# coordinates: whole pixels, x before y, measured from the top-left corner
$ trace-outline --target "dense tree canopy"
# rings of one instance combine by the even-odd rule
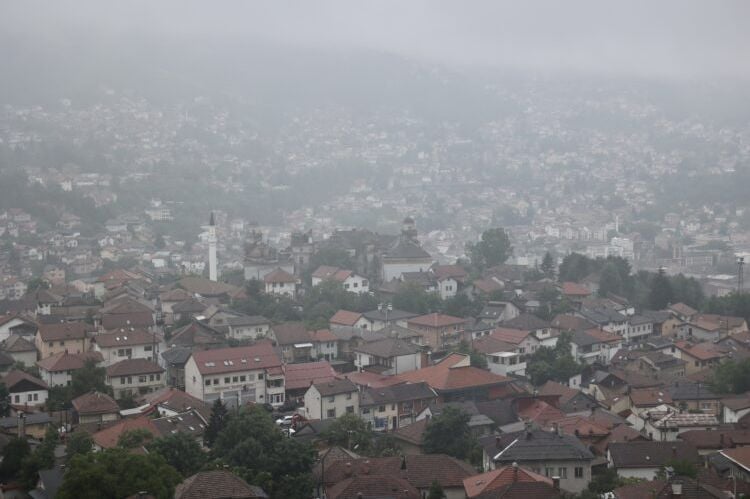
[[[557,345],[553,348],[543,346],[538,348],[531,356],[527,358],[527,367],[526,372],[531,381],[535,386],[539,386],[550,380],[567,383],[571,377],[581,372],[581,365],[576,362],[571,353],[571,337],[569,332],[562,332],[558,338]]]
[[[750,359],[745,359],[741,360],[729,360],[722,363],[714,369],[711,381],[712,388],[715,392],[725,394],[735,394],[744,393],[750,390]]]
[[[467,245],[468,254],[470,255],[472,266],[480,270],[498,265],[504,263],[512,254],[512,248],[509,237],[503,228],[493,228],[484,231],[481,236],[480,240],[476,243]]]
[[[174,433],[154,440],[147,445],[147,449],[151,452],[161,455],[169,465],[174,468],[185,477],[187,477],[199,471],[205,464],[207,460],[207,454],[203,451],[198,443],[189,435],[182,432]]]
[[[368,455],[372,449],[373,443],[373,437],[371,429],[366,422],[356,415],[352,414],[344,414],[329,426],[322,435],[329,445],[342,447],[355,450],[358,454]]]
[[[438,416],[433,417],[427,425],[423,438],[424,451],[428,454],[446,454],[464,460],[475,458],[478,443],[471,433],[469,426],[470,415],[454,407],[446,406]]]

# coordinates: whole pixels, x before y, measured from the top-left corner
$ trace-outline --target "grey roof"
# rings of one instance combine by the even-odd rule
[[[664,322],[672,317],[671,313],[666,310],[660,310],[656,311],[650,310],[645,310],[640,314],[651,319],[655,323],[659,324]]]
[[[629,321],[630,325],[636,326],[637,325],[651,324],[655,321],[649,317],[643,315],[639,315],[638,314],[630,316]]]
[[[384,258],[403,259],[424,259],[431,258],[431,255],[427,252],[417,243],[405,237],[399,237],[394,244],[384,253]]]
[[[673,342],[670,338],[663,336],[653,336],[647,340],[644,344],[648,347],[655,349],[659,349],[673,344]]]
[[[386,338],[363,343],[351,350],[361,352],[381,358],[389,358],[397,356],[410,355],[418,353],[419,349],[414,345],[398,338]]]
[[[46,424],[52,421],[50,415],[44,412],[35,412],[33,413],[26,413],[25,416],[26,425],[41,424]],[[17,416],[0,418],[0,427],[7,429],[17,428],[19,419]]]
[[[484,306],[479,316],[480,318],[497,319],[503,314],[507,306],[507,303],[491,303]]]
[[[410,282],[418,284],[424,287],[436,286],[436,280],[433,274],[429,272],[403,272],[401,277],[404,282]]]
[[[714,393],[709,384],[692,382],[690,381],[684,380],[682,381],[676,381],[667,388],[667,390],[674,401],[685,400],[717,400],[722,398],[724,396]]]
[[[508,436],[502,440],[506,443],[510,438],[514,439],[494,456],[494,461],[503,463],[514,462],[521,464],[525,462],[536,461],[561,460],[590,461],[595,457],[575,436],[546,431],[536,430],[517,432]]]
[[[242,326],[257,325],[270,324],[270,320],[262,316],[258,315],[246,316],[248,315],[242,315],[237,317],[231,317],[226,320],[227,324],[231,326]]]
[[[388,337],[396,337],[401,339],[405,339],[418,337],[422,336],[419,333],[410,329],[402,327],[394,323],[389,323],[387,326],[379,330],[376,332],[384,335]]]
[[[436,393],[431,389],[427,383],[409,383],[380,388],[379,389],[369,388],[362,392],[360,406],[377,405],[407,401],[435,398],[437,397]]]
[[[583,308],[579,311],[585,318],[599,325],[603,325],[612,322],[624,322],[628,319],[619,312],[605,308],[600,308],[595,310],[591,309]]]
[[[380,330],[374,331],[357,327],[336,325],[334,324],[330,326],[330,330],[340,341],[348,341],[354,338],[361,338],[366,341],[373,341],[383,339],[386,337]]]
[[[524,330],[528,331],[531,330],[542,329],[551,327],[550,323],[531,314],[525,313],[511,319],[503,322],[501,326],[507,328]]]
[[[510,400],[497,399],[490,401],[478,401],[474,403],[480,413],[486,415],[494,421],[496,425],[501,426],[518,421],[517,417]]]
[[[12,334],[3,342],[3,347],[6,352],[14,353],[19,352],[36,351],[36,348],[32,342],[20,335]]]
[[[465,330],[470,332],[485,331],[493,330],[496,326],[494,324],[486,322],[481,319],[475,322],[471,325],[465,328]]]
[[[0,351],[0,366],[11,366],[15,363],[15,359],[6,353],[2,351]]]
[[[603,341],[583,331],[575,331],[571,333],[571,342],[581,347],[601,343]]]
[[[671,460],[687,460],[694,463],[700,462],[700,458],[695,447],[688,442],[679,441],[647,441],[611,442],[608,448],[614,468],[643,467],[661,467]]]
[[[347,379],[334,379],[323,383],[315,383],[314,386],[322,396],[332,396],[337,394],[348,393],[357,391],[357,387],[354,383]]]
[[[397,309],[392,310],[388,311],[387,316],[388,321],[395,321],[407,319],[419,316],[421,314],[417,314]],[[376,308],[376,310],[365,312],[361,315],[367,319],[373,321],[386,321],[386,314],[382,311]]]
[[[53,499],[57,494],[57,492],[62,484],[64,473],[64,469],[58,466],[51,469],[41,470],[38,471],[39,480],[43,486],[43,490],[38,488],[30,492],[30,496],[37,498],[46,498]]]
[[[202,436],[205,430],[205,424],[198,412],[194,410],[190,410],[173,416],[158,418],[151,420],[162,436],[166,436],[177,433],[184,433],[196,439]]]
[[[187,362],[192,352],[192,348],[188,347],[174,347],[167,350],[161,354],[162,357],[168,364],[183,365]]]

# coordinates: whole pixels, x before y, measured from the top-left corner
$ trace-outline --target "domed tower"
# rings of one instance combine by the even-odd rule
[[[409,240],[416,241],[418,233],[417,231],[415,222],[413,218],[408,215],[403,221],[401,234],[405,239]]]

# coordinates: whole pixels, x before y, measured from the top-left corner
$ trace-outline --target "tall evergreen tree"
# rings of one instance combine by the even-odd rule
[[[430,487],[428,492],[427,499],[444,499],[446,496],[444,491],[442,487],[437,480],[433,480]]]
[[[553,278],[555,273],[555,263],[554,259],[550,253],[551,252],[546,252],[540,266],[540,270],[544,273],[545,276],[549,278]]]
[[[229,416],[227,408],[220,399],[216,399],[212,407],[212,410],[209,422],[204,433],[204,443],[209,447],[211,447],[219,434],[223,430],[227,424]]]
[[[623,284],[622,278],[616,266],[609,262],[603,269],[600,276],[599,287],[599,294],[606,297],[608,293],[618,294],[622,294]]]
[[[660,269],[658,274],[652,279],[650,288],[648,301],[651,309],[658,310],[666,308],[673,298],[673,292],[671,284],[663,269]]]

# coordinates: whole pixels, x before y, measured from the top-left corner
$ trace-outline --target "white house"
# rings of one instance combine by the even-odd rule
[[[135,358],[122,360],[108,367],[106,371],[106,384],[112,387],[116,400],[126,396],[138,396],[153,392],[166,386],[166,379],[165,370],[157,364],[149,360],[141,358]]]
[[[320,266],[312,273],[312,285],[317,286],[326,281],[338,282],[342,286],[344,290],[359,294],[369,293],[369,283],[368,279],[350,270],[329,266]]]
[[[420,245],[417,239],[417,233],[414,220],[410,217],[404,219],[402,231],[400,236],[391,247],[386,250],[382,257],[382,266],[381,277],[384,282],[389,282],[394,279],[400,279],[402,274],[406,272],[426,272],[432,266],[433,262],[432,257]]]
[[[115,332],[99,334],[92,338],[93,350],[101,353],[103,358],[104,366],[109,366],[126,359],[143,359],[160,361],[161,357],[160,353],[165,350],[164,340],[158,335],[141,329],[129,330],[122,329]]]
[[[89,352],[82,354],[72,354],[65,352],[61,352],[43,359],[37,362],[41,379],[51,387],[56,386],[67,386],[71,384],[73,371],[83,368],[87,360],[92,360],[98,364],[102,362],[102,358],[100,352]]]
[[[265,290],[266,294],[271,294],[292,297],[296,296],[297,288],[297,278],[288,272],[278,267],[277,269],[265,275],[263,279],[264,280]]]
[[[359,393],[356,385],[347,379],[336,379],[326,382],[312,384],[305,394],[304,399],[305,412],[308,419],[334,419],[346,414],[359,414]]]
[[[10,403],[15,406],[40,406],[44,404],[48,397],[48,386],[44,381],[22,371],[18,370],[12,370],[4,376],[2,381],[8,389]]]
[[[412,344],[396,338],[385,338],[378,340],[362,343],[352,349],[355,357],[354,362],[355,367],[361,371],[365,369],[372,370],[384,375],[395,375],[422,368],[420,349]]]
[[[284,375],[281,361],[275,352],[270,342],[262,342],[252,346],[217,349],[193,352],[185,365],[185,384],[187,393],[206,402],[212,402],[219,397],[230,405],[243,404],[247,402],[266,403],[280,407],[284,402]]]
[[[30,341],[21,335],[13,334],[2,343],[3,351],[12,357],[15,362],[20,362],[24,364],[24,366],[34,366],[37,360],[37,351],[32,341]]]
[[[492,373],[504,376],[514,375],[519,376],[525,375],[526,364],[525,359],[525,355],[520,353],[520,348],[518,344],[513,344],[489,335],[474,340],[472,345],[474,349],[485,356],[488,368]]]

